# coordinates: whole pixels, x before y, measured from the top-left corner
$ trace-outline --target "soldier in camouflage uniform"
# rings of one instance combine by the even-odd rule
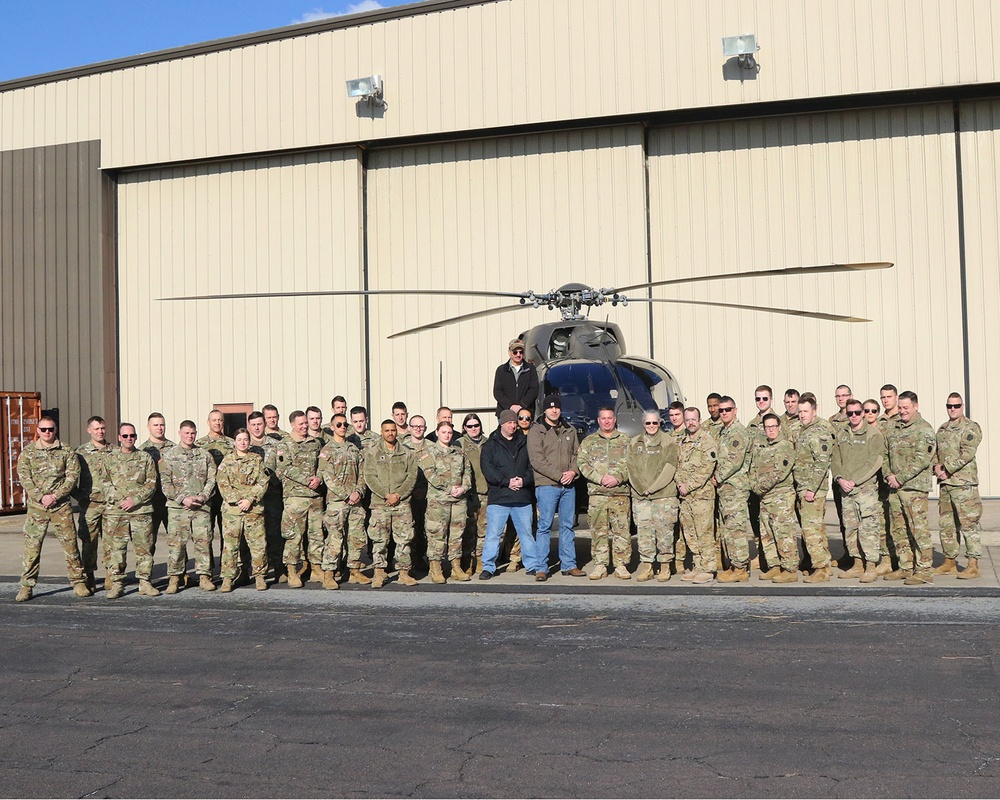
[[[779,560],[773,534],[768,528],[767,515],[760,512],[760,497],[755,493],[749,493],[748,508],[753,534],[757,544],[757,563],[761,571],[779,566]],[[751,438],[751,458],[755,449],[767,446],[768,440],[763,428],[763,417],[767,414],[772,413],[773,391],[770,386],[762,384],[755,388],[754,395],[757,413],[745,426]]]
[[[281,521],[283,509],[282,484],[276,473],[276,445],[282,440],[279,435],[266,433],[266,422],[262,412],[252,412],[247,418],[247,427],[250,438],[250,450],[261,457],[269,479],[268,486],[262,502],[268,567],[277,581],[287,581],[283,561],[284,540],[281,534]]]
[[[737,407],[734,399],[729,395],[722,397],[719,408],[723,426],[717,446],[717,466],[711,482],[716,486],[719,521],[719,532],[722,539],[724,551],[730,562],[730,568],[717,575],[719,582],[746,582],[749,578],[749,546],[748,533],[749,523],[748,504],[750,484],[749,472],[752,456],[751,434],[737,419]]]
[[[833,454],[834,432],[829,423],[816,415],[816,397],[808,392],[796,399],[799,422],[797,437],[790,440],[795,442],[795,456],[793,475],[796,492],[797,509],[801,526],[802,537],[814,572],[804,580],[808,583],[829,582],[831,557],[825,526],[825,504],[828,487],[828,473]],[[794,429],[790,423],[783,426],[786,436]]]
[[[186,569],[186,547],[189,540],[192,544],[200,588],[205,591],[214,591],[215,587],[212,581],[211,530],[209,502],[216,489],[217,468],[211,454],[196,445],[197,430],[194,421],[184,419],[179,428],[179,444],[163,453],[160,463],[161,486],[168,503],[168,557],[167,568],[169,579],[167,594],[174,594],[182,588],[181,581]]]
[[[889,429],[887,440],[887,452],[882,468],[889,490],[890,513],[894,517],[889,527],[900,568],[883,576],[885,580],[904,580],[905,585],[925,585],[933,582],[932,565],[933,552],[927,515],[928,496],[931,486],[936,443],[933,429],[920,415],[917,395],[910,390],[899,394],[900,423]]]
[[[283,497],[282,535],[285,543],[283,558],[290,588],[301,588],[303,584],[298,568],[303,559],[304,538],[308,547],[307,557],[315,577],[322,581],[325,577],[322,573],[323,550],[325,545],[322,526],[323,502],[321,493],[322,479],[319,475],[319,453],[322,448],[318,440],[309,436],[305,411],[297,410],[290,413],[291,434],[288,439],[277,443],[275,450],[276,472],[282,483]]]
[[[326,508],[323,521],[327,536],[321,564],[324,575],[324,587],[331,590],[339,588],[336,578],[345,541],[347,546],[347,562],[351,583],[369,585],[372,581],[362,573],[361,553],[367,542],[365,511],[363,504],[365,489],[362,473],[363,456],[359,448],[347,438],[350,428],[345,414],[334,414],[330,426],[332,434],[319,454],[319,473],[324,482],[327,492]]]
[[[788,388],[784,394],[784,406],[786,410],[784,414],[780,415],[779,419],[786,437],[793,443],[797,442],[798,434],[801,428],[801,424],[799,416],[799,409],[800,393],[795,388]]]
[[[102,417],[93,416],[88,419],[87,430],[89,441],[76,449],[81,468],[79,482],[73,494],[79,505],[78,534],[80,541],[81,558],[88,588],[93,592],[97,589],[94,576],[97,568],[98,539],[103,537],[103,564],[107,573],[109,555],[107,538],[103,536],[103,521],[104,499],[100,480],[94,479],[100,472],[100,466],[113,450],[106,440],[106,423]],[[110,589],[110,575],[105,582],[105,589]]]
[[[482,421],[476,413],[469,413],[463,420],[464,433],[457,441],[465,453],[470,466],[472,485],[472,489],[467,495],[467,529],[469,537],[475,537],[474,542],[470,548],[471,552],[469,575],[475,574],[481,561],[484,547],[487,523],[488,484],[481,468],[481,450],[487,440],[482,431]]]
[[[283,441],[289,439],[289,434],[279,428],[279,412],[276,406],[272,404],[266,404],[261,409],[265,422],[265,432],[269,437]]]
[[[356,406],[351,408],[350,413],[350,421],[352,428],[348,440],[355,444],[359,449],[363,451],[376,444],[380,441],[380,437],[376,433],[369,429],[369,419],[367,411],[364,406]]]
[[[717,443],[709,433],[700,428],[700,411],[692,406],[684,411],[685,431],[678,445],[678,461],[675,479],[680,497],[679,519],[682,532],[688,548],[693,553],[693,572],[682,575],[681,580],[699,584],[712,582],[717,570],[716,546],[714,529],[715,487],[712,481],[717,462]]]
[[[976,453],[982,439],[981,427],[964,415],[964,402],[960,394],[953,392],[948,396],[946,406],[949,420],[940,426],[936,435],[936,457],[933,470],[940,486],[939,513],[939,524],[941,543],[945,558],[945,563],[935,570],[935,574],[955,574],[957,570],[956,560],[959,554],[959,534],[965,540],[967,568],[956,576],[961,579],[980,578],[978,562],[981,555],[980,524],[983,508],[979,492]]]
[[[224,428],[225,418],[223,412],[214,409],[208,416],[209,433],[196,441],[195,445],[204,449],[211,455],[217,468],[225,456],[233,451],[233,440],[224,434]],[[211,528],[219,530],[220,546],[223,538],[221,509],[222,505],[221,494],[217,493],[210,499]],[[212,539],[209,540],[210,554],[212,553]]]
[[[366,451],[363,466],[364,482],[371,492],[371,518],[369,530],[375,574],[371,587],[382,588],[386,581],[388,540],[392,537],[396,547],[395,554],[400,583],[408,586],[417,585],[418,581],[410,575],[411,562],[410,547],[413,535],[413,518],[409,500],[417,480],[418,470],[412,451],[397,442],[398,429],[395,421],[386,420],[381,423],[382,441]]]
[[[832,461],[833,476],[841,490],[848,548],[855,560],[852,570],[841,573],[840,577],[858,577],[862,583],[873,583],[878,578],[877,565],[879,559],[879,525],[878,474],[881,468],[885,448],[884,439],[877,426],[869,425],[863,416],[863,403],[852,399],[847,402],[845,412],[848,417],[848,427],[837,430]]]
[[[835,391],[835,401],[839,411],[827,418],[835,434],[839,429],[847,427],[847,418],[845,410],[847,401],[853,398],[853,393],[850,387],[840,384]],[[839,523],[840,532],[844,548],[844,554],[838,565],[845,570],[852,566],[848,548],[842,505],[842,499],[839,484],[833,483],[833,497]]]
[[[150,454],[136,448],[137,433],[135,426],[129,423],[122,423],[119,427],[118,438],[120,447],[103,460],[99,468],[105,502],[104,511],[104,532],[109,553],[108,570],[112,585],[107,595],[110,600],[123,596],[128,544],[131,538],[136,560],[135,574],[139,581],[139,594],[145,596],[159,596],[160,592],[150,583],[153,564],[152,545],[152,499],[157,487],[157,469]]]
[[[879,471],[879,494],[882,510],[882,527],[880,531],[880,559],[877,570],[881,576],[893,571],[893,558],[896,554],[891,542],[906,538],[905,530],[890,536],[890,529],[895,519],[889,501],[889,488],[885,480],[886,476]],[[899,424],[898,388],[891,384],[885,384],[880,391],[880,402],[885,412],[877,419],[877,424],[887,444],[889,430]],[[898,567],[898,556],[896,564]]]
[[[137,447],[150,455],[157,469],[157,486],[152,499],[152,515],[151,552],[155,557],[155,548],[158,532],[161,525],[166,533],[168,524],[167,505],[166,497],[163,493],[159,476],[159,463],[164,451],[175,446],[175,443],[165,437],[165,417],[159,412],[152,412],[147,419],[147,430],[150,437]]]
[[[659,412],[647,410],[643,419],[644,432],[637,435],[630,442],[627,458],[627,469],[631,494],[633,516],[636,524],[640,565],[636,573],[637,581],[644,582],[653,578],[653,563],[658,561],[658,580],[664,582],[670,579],[673,556],[674,529],[678,519],[679,504],[675,477],[678,459],[678,447],[674,436],[661,429]]]
[[[426,558],[427,546],[425,523],[427,504],[427,481],[418,469],[415,485],[409,502],[413,519],[413,534],[410,546],[410,562],[419,566]],[[420,415],[415,414],[407,421],[407,432],[400,440],[401,445],[410,450],[416,460],[423,448],[429,443],[426,438],[426,419]]]
[[[674,438],[675,442],[679,444],[681,437],[685,434],[684,420],[684,403],[679,401],[674,401],[669,404],[667,411],[670,428],[669,432]],[[678,520],[674,530],[674,574],[681,574],[687,571],[686,564],[688,557],[688,549],[684,540]]]
[[[463,448],[452,445],[454,429],[450,421],[443,420],[437,425],[435,442],[428,442],[416,457],[417,466],[426,479],[428,490],[425,526],[428,543],[429,574],[434,583],[446,583],[441,563],[446,557],[451,565],[451,576],[454,580],[467,581],[472,577],[461,568],[462,541],[467,515],[466,495],[472,485],[470,467]]]
[[[592,540],[593,569],[589,575],[590,580],[598,580],[608,576],[609,542],[615,577],[626,580],[632,578],[627,566],[631,558],[630,501],[627,480],[627,456],[630,439],[617,429],[616,413],[612,406],[603,406],[598,412],[598,431],[586,437],[581,444],[577,458],[581,473],[587,482],[588,496],[588,517]]]
[[[218,469],[217,484],[222,500],[223,544],[221,572],[223,580],[221,592],[231,592],[239,572],[240,546],[241,539],[245,539],[251,555],[252,573],[257,591],[267,590],[266,576],[267,563],[266,552],[266,537],[262,502],[269,485],[269,475],[261,455],[251,451],[251,437],[246,429],[240,428],[234,438],[234,450],[224,458]]]
[[[307,426],[307,435],[319,441],[321,446],[325,446],[327,439],[326,432],[323,427],[323,412],[318,406],[310,406],[306,408]]]
[[[722,396],[718,393],[713,392],[708,395],[706,399],[706,408],[710,418],[702,422],[702,427],[711,434],[718,441],[724,426],[719,409],[721,404]]]
[[[16,597],[16,602],[25,602],[31,599],[39,571],[41,545],[50,526],[62,545],[67,565],[68,576],[75,595],[86,598],[93,593],[86,585],[70,505],[71,493],[78,483],[80,472],[80,460],[76,454],[58,440],[56,424],[52,418],[43,416],[37,426],[38,439],[26,446],[18,457],[17,472],[27,503],[27,514],[24,526],[24,548],[21,587]]]
[[[876,476],[876,480],[878,488],[878,506],[877,511],[880,546],[879,562],[876,566],[876,572],[880,575],[892,570],[889,553],[886,532],[885,507],[887,503],[888,491],[880,469]],[[862,406],[863,418],[868,425],[882,432],[879,418],[880,410],[878,400],[868,399],[863,402]],[[883,448],[885,443],[883,434]]]
[[[774,413],[767,413],[762,420],[762,426],[768,443],[754,452],[751,468],[751,490],[760,497],[761,516],[766,519],[767,525],[761,524],[762,536],[766,529],[772,537],[781,566],[773,566],[760,576],[760,580],[771,580],[777,583],[798,582],[799,553],[796,538],[798,526],[795,513],[795,493],[792,472],[794,466],[795,454],[792,444],[784,437],[780,421]]]

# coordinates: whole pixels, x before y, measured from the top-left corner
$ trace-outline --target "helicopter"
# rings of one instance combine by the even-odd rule
[[[870,322],[864,318],[830,313],[752,305],[625,294],[679,284],[756,277],[794,276],[887,269],[893,267],[893,262],[864,262],[791,267],[666,279],[620,287],[595,289],[583,283],[569,283],[548,292],[510,292],[483,290],[430,289],[328,290],[287,292],[225,294],[160,298],[164,300],[244,299],[325,296],[429,295],[433,296],[511,298],[518,302],[443,319],[391,334],[389,340],[471,320],[526,308],[558,310],[561,320],[540,324],[522,331],[519,337],[525,344],[526,358],[536,365],[540,389],[533,415],[540,416],[545,395],[561,395],[563,417],[576,428],[581,438],[597,429],[597,412],[604,405],[614,406],[621,431],[632,436],[641,431],[644,412],[658,410],[664,429],[671,428],[666,410],[673,401],[686,401],[678,381],[668,369],[654,361],[627,353],[624,334],[618,324],[590,320],[590,312],[605,305],[626,307],[631,303],[675,303],[758,311],[847,323]]]

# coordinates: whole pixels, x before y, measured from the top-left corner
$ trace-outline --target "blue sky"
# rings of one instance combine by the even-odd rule
[[[0,0],[0,82],[81,65],[308,21],[319,18],[401,5],[410,0],[157,0]]]

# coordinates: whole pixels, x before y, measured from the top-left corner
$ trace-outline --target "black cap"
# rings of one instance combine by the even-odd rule
[[[561,409],[561,397],[557,394],[550,394],[545,397],[543,405],[543,409],[547,409],[553,407]]]

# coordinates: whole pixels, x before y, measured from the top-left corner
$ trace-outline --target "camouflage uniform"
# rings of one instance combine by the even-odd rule
[[[909,423],[900,422],[888,432],[886,454],[882,467],[884,476],[895,475],[902,488],[889,490],[889,501],[891,518],[890,531],[901,570],[928,573],[932,566],[933,552],[927,515],[928,496],[932,481],[932,468],[936,444],[934,431],[918,412]]]
[[[795,443],[802,428],[802,424],[797,415],[790,415],[787,411],[779,416],[779,421],[782,426],[782,429],[785,435],[791,442]]]
[[[104,494],[104,534],[109,552],[108,573],[113,583],[124,583],[128,542],[132,541],[136,562],[135,574],[138,579],[149,581],[153,566],[152,541],[152,501],[157,485],[157,468],[150,454],[138,449],[128,453],[116,448],[100,465]],[[128,511],[122,510],[118,504],[130,497],[135,505]]]
[[[749,524],[748,503],[750,483],[749,475],[752,453],[751,435],[741,423],[734,420],[728,428],[724,427],[718,442],[716,473],[720,534],[731,565],[735,569],[746,569],[749,564],[749,543],[747,531]]]
[[[688,555],[688,550],[681,529],[678,515],[678,522],[674,525],[673,543],[675,570],[678,573],[682,572]],[[682,424],[680,428],[675,428],[664,432],[672,438],[675,444],[679,445],[681,438],[685,434],[685,429]]]
[[[425,525],[428,543],[427,558],[432,562],[444,559],[451,561],[462,558],[462,537],[467,517],[467,507],[466,494],[456,498],[449,493],[453,486],[462,486],[468,493],[472,485],[470,467],[463,448],[450,445],[446,447],[436,443],[425,446],[416,458],[416,462],[427,483],[427,507]]]
[[[418,468],[416,482],[409,501],[413,522],[413,534],[410,546],[411,561],[420,564],[427,555],[426,521],[427,499],[427,481]],[[424,447],[434,444],[425,438],[415,442],[411,434],[406,434],[401,441],[402,446],[412,452],[415,463]]]
[[[795,513],[795,492],[792,474],[795,457],[794,448],[781,432],[777,439],[754,451],[751,467],[751,490],[761,498],[762,536],[762,545],[764,541],[765,529],[770,540],[768,544],[776,550],[781,569],[787,572],[798,572],[799,557],[796,536],[798,526]],[[774,562],[768,561],[770,567],[777,566]],[[767,525],[762,524],[766,518]]]
[[[75,585],[84,583],[84,575],[71,511],[70,496],[80,477],[80,458],[57,439],[47,448],[40,440],[31,443],[24,448],[18,458],[17,473],[27,501],[27,514],[24,526],[24,548],[21,587],[35,587],[39,570],[41,545],[50,526],[63,547],[70,583]],[[55,494],[57,503],[47,510],[41,504],[42,497],[48,494]]]
[[[609,544],[614,567],[627,566],[631,559],[631,542],[629,488],[627,484],[627,456],[630,438],[615,428],[607,438],[598,431],[586,437],[581,444],[577,456],[582,476],[587,480],[588,498],[588,518],[592,541],[592,557],[595,567],[607,566],[609,559]],[[602,486],[600,482],[605,473],[618,479],[619,485],[610,488]]]
[[[303,559],[303,538],[307,539],[307,559],[317,569],[321,569],[324,544],[322,524],[323,502],[319,488],[311,489],[308,484],[312,478],[318,476],[321,445],[315,438],[307,437],[299,442],[292,437],[277,443],[275,449],[276,473],[282,482],[283,506],[281,529],[284,542],[283,562],[287,568],[296,568]]]
[[[674,437],[663,431],[658,431],[651,436],[642,433],[632,438],[627,455],[627,468],[631,492],[633,516],[636,524],[638,548],[641,562],[651,564],[655,562],[668,566],[674,557],[673,538],[679,507],[675,477],[678,458],[678,448]]]
[[[233,452],[235,444],[233,439],[223,435],[218,437],[209,434],[196,440],[195,446],[206,449],[213,459],[217,469],[226,455]],[[213,528],[218,527],[221,542],[222,536],[222,521],[221,514],[222,498],[217,492],[211,499],[211,524]]]
[[[959,555],[959,533],[965,541],[966,557],[981,559],[980,524],[983,508],[978,488],[978,473],[976,459],[976,452],[982,440],[982,432],[979,424],[963,416],[940,425],[936,435],[937,462],[948,473],[948,477],[940,481],[939,526],[942,549],[946,557],[954,559]]]
[[[835,483],[832,488],[832,492],[839,524],[839,528],[846,552],[849,549],[846,534],[841,491],[839,484]],[[845,410],[841,410],[827,418],[835,436],[840,429],[848,427],[848,418]]]
[[[167,438],[162,442],[155,442],[148,439],[136,448],[142,450],[150,455],[157,469],[157,487],[152,499],[152,515],[151,552],[155,557],[155,546],[158,532],[161,526],[166,532],[168,525],[167,504],[165,495],[163,494],[159,475],[159,464],[163,452],[176,444]]]
[[[221,578],[235,580],[239,571],[240,540],[244,537],[251,554],[252,578],[263,578],[267,569],[263,498],[268,488],[270,477],[259,454],[252,452],[241,454],[235,450],[224,458],[218,469],[217,483],[222,502],[223,544],[221,571]],[[253,503],[245,513],[239,507],[239,501],[246,499]]]
[[[475,537],[472,551],[477,562],[481,562],[486,532],[486,511],[488,491],[488,485],[480,467],[482,446],[487,442],[488,438],[482,435],[477,443],[467,435],[463,435],[458,440],[459,445],[465,452],[471,471],[472,490],[467,493],[467,528],[470,537]]]
[[[891,556],[890,549],[890,543],[901,537],[905,539],[905,532],[891,536],[890,529],[893,520],[889,500],[889,488],[885,480],[886,476],[879,471],[880,525],[880,557],[888,564]],[[876,421],[884,440],[884,445],[888,444],[888,431],[899,422],[898,413],[891,416],[883,415]]]
[[[884,437],[877,427],[862,421],[861,427],[856,434],[849,426],[838,429],[833,450],[832,469],[835,480],[842,478],[855,482],[855,486],[850,492],[842,493],[845,529],[848,552],[856,559],[863,557],[866,564],[877,564],[880,559],[880,539],[878,485],[878,477],[885,451]]]
[[[396,566],[400,569],[411,569],[410,547],[413,534],[413,519],[409,501],[419,472],[412,451],[398,443],[393,450],[388,450],[383,439],[366,452],[363,465],[363,475],[365,483],[371,491],[371,517],[369,531],[372,547],[373,567],[387,569],[387,549],[390,535],[395,543]],[[398,494],[401,498],[397,505],[389,506],[385,499],[388,494]]]
[[[102,534],[102,524],[104,508],[104,498],[100,479],[101,465],[113,450],[107,442],[103,442],[103,447],[96,446],[91,440],[75,449],[80,461],[80,479],[73,493],[79,504],[78,531],[82,563],[84,572],[92,576],[97,568],[98,539]],[[103,565],[107,568],[109,561],[109,542],[104,536],[103,557]]]
[[[259,440],[251,436],[251,451],[262,457],[269,479],[269,483],[262,502],[268,566],[277,577],[284,569],[283,559],[284,541],[281,531],[281,523],[283,511],[282,484],[276,473],[276,446],[283,438],[276,434],[267,433]]]
[[[701,427],[713,436],[716,441],[718,441],[724,428],[724,424],[720,415],[720,418],[716,420],[708,419],[701,423]]]
[[[693,434],[686,431],[680,439],[677,469],[675,479],[678,486],[687,485],[687,494],[681,497],[679,514],[681,529],[688,548],[693,553],[693,569],[697,572],[716,573],[717,565],[714,525],[715,488],[711,481],[717,462],[717,443],[709,433],[700,428]]]
[[[381,437],[370,429],[366,428],[365,432],[359,435],[356,431],[352,431],[351,434],[346,437],[347,441],[355,445],[359,450],[364,451],[381,441]]]
[[[363,455],[357,446],[349,440],[340,444],[332,437],[319,453],[319,473],[327,489],[326,509],[323,520],[327,535],[321,566],[324,571],[336,571],[339,567],[340,560],[346,539],[347,551],[347,565],[350,570],[362,568],[361,553],[367,542],[365,507],[361,504],[366,490],[362,475]],[[347,501],[355,491],[361,498],[357,504],[352,505]]]
[[[207,451],[199,447],[184,448],[181,444],[163,452],[160,464],[161,485],[168,504],[168,576],[182,576],[186,568],[186,546],[190,539],[194,550],[195,570],[199,576],[211,576],[212,569],[211,546],[211,528],[209,500],[215,494],[217,471],[213,458]],[[198,497],[204,502],[200,508],[185,509],[181,502],[188,496]]]
[[[825,526],[825,504],[827,492],[829,488],[828,475],[834,448],[834,431],[829,422],[817,417],[810,425],[804,426],[800,423],[797,438],[790,440],[795,442],[795,456],[793,476],[797,494],[797,505],[803,541],[814,569],[824,569],[830,566],[831,557]],[[805,496],[810,490],[815,494],[811,502]]]

